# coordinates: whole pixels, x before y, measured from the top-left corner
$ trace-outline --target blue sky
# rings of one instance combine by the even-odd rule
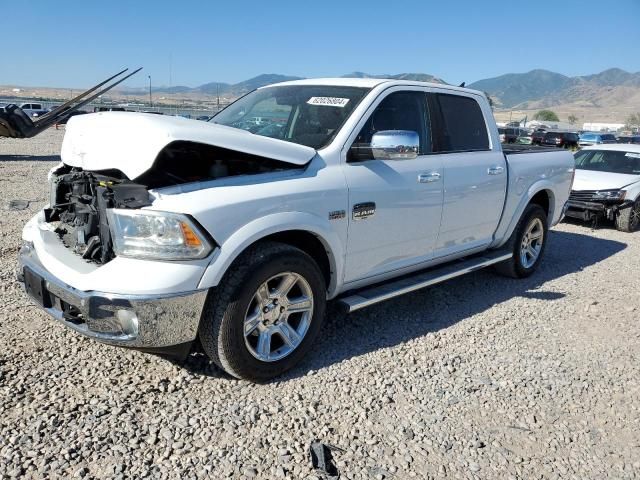
[[[421,72],[436,75],[451,83],[469,82],[497,75],[542,68],[569,75],[591,74],[616,66],[632,72],[640,71],[640,0],[622,0],[606,3],[590,0],[537,0],[530,2],[486,1],[397,1],[323,0],[316,1],[238,0],[231,2],[158,0],[154,1],[2,0],[2,53],[0,57],[0,84],[32,86],[87,87],[124,66],[143,66],[145,70],[126,83],[131,87],[144,86],[150,74],[154,85],[166,85],[170,84],[195,86],[212,81],[238,82],[263,73],[279,73],[309,77],[337,76],[354,71],[373,73]]]

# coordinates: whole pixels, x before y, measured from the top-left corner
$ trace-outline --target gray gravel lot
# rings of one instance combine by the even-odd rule
[[[541,269],[529,280],[510,280],[483,271],[346,316],[331,313],[323,337],[307,360],[281,380],[262,386],[228,378],[199,355],[180,367],[158,357],[97,344],[63,328],[31,304],[14,279],[21,227],[46,202],[46,174],[57,159],[62,133],[51,130],[32,140],[0,140],[0,285],[4,307],[0,316],[0,478],[45,478],[320,478],[308,462],[308,444],[315,438],[344,449],[333,453],[342,478],[403,479],[407,478],[550,479],[640,478],[640,274],[640,233],[624,234],[607,227],[594,231],[577,224],[561,224],[553,230]],[[22,212],[6,209],[12,198],[32,201]]]

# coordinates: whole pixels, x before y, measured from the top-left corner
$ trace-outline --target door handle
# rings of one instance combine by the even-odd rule
[[[501,166],[493,166],[489,168],[488,169],[488,174],[491,175],[499,175],[503,173],[504,172],[504,168]]]
[[[421,183],[430,183],[434,182],[439,181],[441,176],[440,173],[436,172],[431,172],[429,173],[423,173],[418,175],[418,182]]]

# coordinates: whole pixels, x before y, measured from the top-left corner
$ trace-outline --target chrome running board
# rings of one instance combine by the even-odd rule
[[[487,252],[464,259],[454,261],[396,279],[392,279],[385,283],[355,291],[347,296],[338,299],[339,303],[346,307],[348,312],[352,312],[389,299],[427,287],[481,269],[508,259],[512,257],[512,252],[505,252],[505,249]]]

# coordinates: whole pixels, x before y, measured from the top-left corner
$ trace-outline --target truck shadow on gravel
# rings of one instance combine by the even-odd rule
[[[487,311],[495,305],[516,297],[552,302],[565,297],[565,293],[544,290],[545,283],[582,270],[602,261],[626,248],[625,243],[597,238],[585,234],[551,231],[542,264],[537,272],[529,278],[519,280],[502,277],[488,269],[472,273],[444,283],[393,299],[348,315],[341,313],[335,305],[330,305],[325,325],[315,346],[301,364],[273,382],[280,382],[307,375],[311,371],[320,370],[334,364],[378,350],[395,346],[431,333],[440,331],[474,315]],[[203,355],[199,358],[192,356],[183,366],[200,374],[218,377],[225,375],[217,370],[213,371]]]
[[[21,161],[35,161],[37,162],[42,161],[61,162],[60,155],[0,155],[0,162]]]

